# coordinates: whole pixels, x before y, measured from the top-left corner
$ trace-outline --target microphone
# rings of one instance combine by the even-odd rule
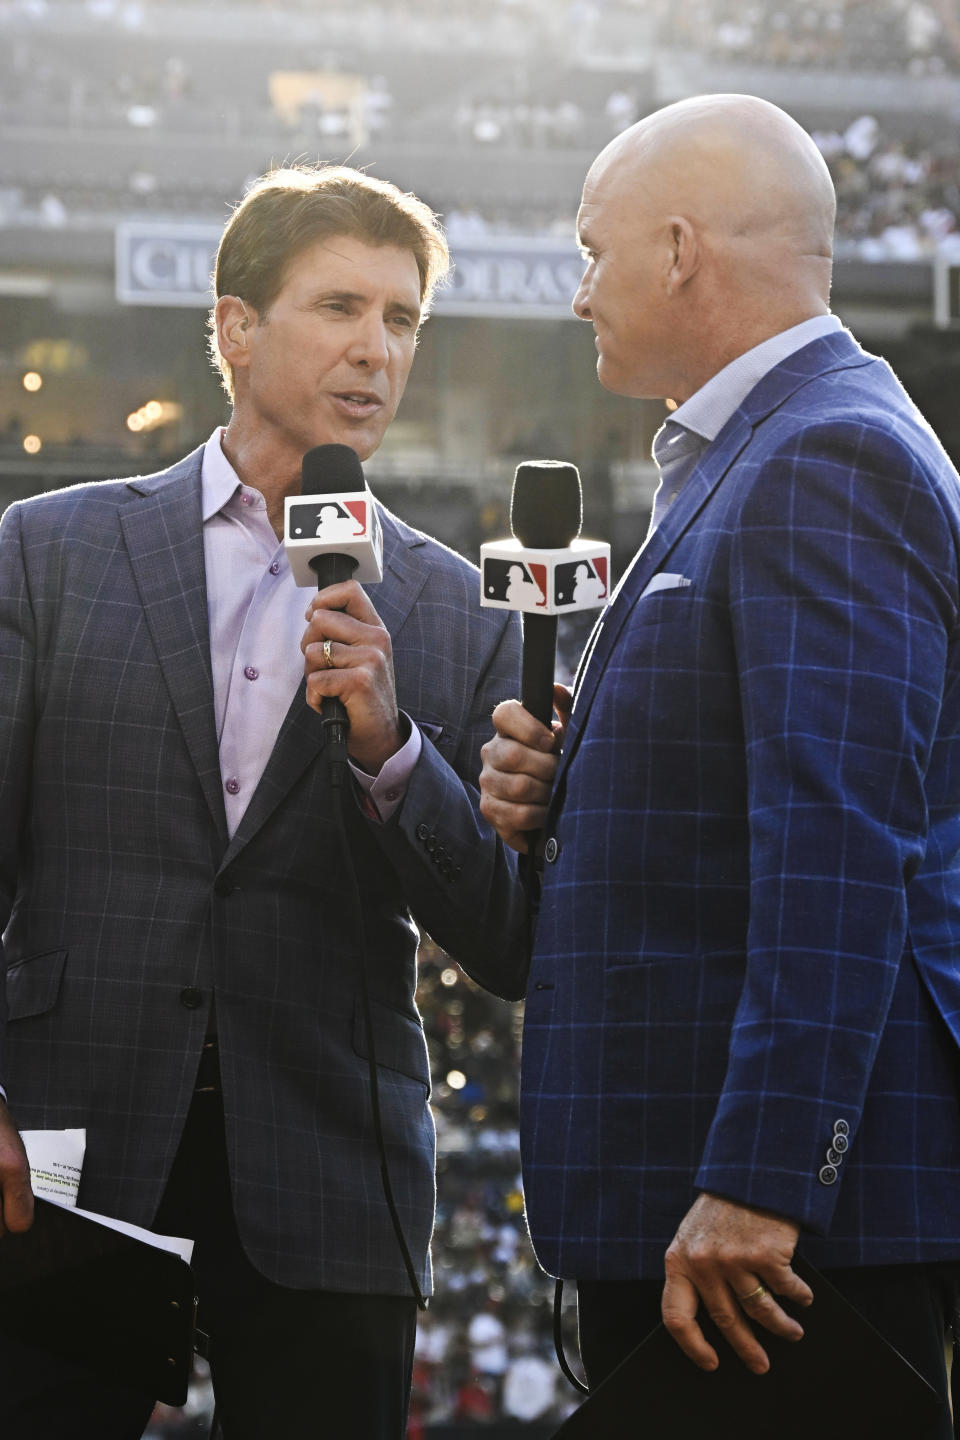
[[[567,548],[579,534],[582,523],[582,496],[579,472],[574,465],[556,461],[522,463],[517,467],[511,496],[510,525],[513,534],[524,548],[548,549]],[[521,700],[527,710],[549,727],[553,714],[553,697],[558,621],[557,615],[522,613],[523,638]]]
[[[524,708],[549,727],[553,714],[553,691],[558,618],[560,614],[604,605],[609,595],[609,544],[578,539],[582,518],[581,484],[577,467],[564,461],[523,462],[516,470],[511,500],[511,529],[515,539],[488,543],[481,546],[482,606],[519,610],[522,614],[523,642],[521,697]]]
[[[353,448],[339,444],[325,444],[309,450],[303,457],[301,495],[285,498],[284,545],[296,585],[305,587],[315,585],[319,589],[352,578],[362,582],[379,582],[382,577],[382,531],[375,501],[366,484],[360,460]],[[346,708],[337,697],[323,697],[321,713],[329,759],[336,774],[346,761],[348,720]]]

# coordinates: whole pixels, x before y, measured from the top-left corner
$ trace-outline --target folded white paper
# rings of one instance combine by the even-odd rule
[[[163,1236],[124,1221],[78,1208],[76,1204],[86,1144],[86,1130],[81,1128],[60,1130],[34,1130],[21,1132],[31,1169],[31,1183],[35,1195],[63,1206],[76,1209],[77,1213],[117,1232],[179,1256],[189,1264],[195,1241],[186,1238]]]

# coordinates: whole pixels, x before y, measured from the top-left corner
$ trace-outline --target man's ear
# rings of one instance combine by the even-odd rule
[[[240,297],[232,295],[223,295],[217,301],[215,307],[215,317],[218,348],[222,356],[232,367],[243,366],[247,349],[247,329],[254,320],[256,312],[252,314]]]
[[[666,292],[669,297],[677,296],[683,287],[699,270],[701,257],[697,234],[692,224],[685,217],[675,216],[668,219],[668,255],[669,259],[666,283]]]

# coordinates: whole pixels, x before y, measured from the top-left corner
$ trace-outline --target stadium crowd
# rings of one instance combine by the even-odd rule
[[[31,15],[36,25],[16,27],[0,50],[0,127],[60,126],[69,131],[141,131],[156,139],[192,133],[270,144],[279,153],[340,157],[365,144],[422,145],[442,138],[446,149],[501,152],[597,149],[649,108],[648,75],[643,71],[599,74],[588,67],[526,58],[464,70],[462,53],[430,71],[436,83],[424,84],[428,56],[411,72],[409,58],[384,46],[363,61],[361,39],[400,21],[468,19],[482,31],[499,15],[519,19],[550,37],[558,12],[542,0],[500,0],[481,11],[462,0],[386,0],[355,10],[352,49],[321,45],[298,58],[309,79],[278,80],[274,60],[250,54],[239,90],[232,71],[202,68],[187,44],[152,44],[115,66],[100,45],[51,45],[44,22],[55,10],[46,0],[0,0],[0,26]],[[816,69],[867,69],[925,74],[960,69],[960,0],[806,0],[802,7],[754,0],[694,0],[682,7],[665,0],[571,0],[564,8],[570,25],[601,35],[603,26],[633,15],[644,22],[653,45],[734,61]],[[923,260],[960,227],[960,144],[953,124],[928,116],[905,128],[902,118],[854,114],[812,131],[831,168],[839,192],[839,253],[868,260]],[[0,196],[0,224],[64,227],[91,215],[113,220],[132,214],[200,218],[221,214],[237,185],[179,171],[173,179],[144,161],[117,173],[44,175],[19,172],[12,158]],[[492,233],[570,235],[575,209],[518,197],[507,205],[480,191],[471,203],[443,194],[428,197],[446,214],[453,243]],[[135,30],[151,13],[150,5],[112,0],[72,0],[72,7],[96,21]],[[276,12],[283,6],[246,0]]]
[[[432,28],[440,45],[455,26],[459,43],[482,50],[493,37],[505,38],[511,25],[530,43],[532,36],[564,50],[602,39],[603,27],[638,21],[646,27],[653,44],[758,64],[879,71],[908,69],[913,75],[960,70],[960,17],[956,0],[805,0],[802,5],[783,0],[689,0],[681,7],[672,0],[490,0],[481,8],[469,0],[362,0],[357,5],[331,4],[324,9],[324,24],[335,37],[348,36],[358,45],[377,46],[386,29],[420,47]],[[0,18],[41,25],[66,3],[100,25],[133,35],[148,27],[158,6],[148,0],[0,0]],[[213,10],[285,12],[316,11],[314,0],[208,0]]]

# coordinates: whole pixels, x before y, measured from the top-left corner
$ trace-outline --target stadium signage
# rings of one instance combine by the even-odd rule
[[[450,283],[438,294],[435,307],[438,314],[491,316],[495,317],[572,318],[571,304],[584,269],[574,240],[491,237],[474,239],[464,245],[452,243],[454,266]]]
[[[547,238],[478,237],[464,243],[453,243],[454,267],[450,283],[436,296],[435,310],[438,315],[494,317],[573,318],[570,308],[583,268],[574,243]],[[122,223],[117,227],[115,241],[116,276],[115,293],[121,303],[135,305],[206,307],[212,303],[210,280],[220,230],[214,226],[143,221]]]
[[[211,273],[220,231],[216,226],[153,222],[123,222],[117,226],[115,238],[115,291],[118,300],[124,304],[207,307],[212,303]]]

